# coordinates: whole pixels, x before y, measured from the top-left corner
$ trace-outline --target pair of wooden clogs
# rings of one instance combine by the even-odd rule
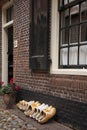
[[[28,102],[24,100],[20,101],[17,105],[17,107],[21,110],[23,110],[25,115],[31,117],[35,119],[40,123],[45,123],[46,122],[53,117],[56,113],[56,108],[52,106],[48,106],[50,105],[43,103],[42,105],[40,102],[36,101],[30,101]]]

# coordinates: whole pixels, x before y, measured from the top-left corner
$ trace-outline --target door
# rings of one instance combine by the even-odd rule
[[[8,45],[8,83],[10,80],[13,76],[13,26],[12,26],[7,29]]]
[[[11,0],[9,1],[3,5],[2,10],[2,81],[4,81],[4,84],[7,84],[9,81],[12,76],[13,78],[13,0]]]

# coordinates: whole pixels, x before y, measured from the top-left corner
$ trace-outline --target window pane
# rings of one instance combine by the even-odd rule
[[[85,46],[80,46],[80,52],[79,56],[80,56],[79,60],[79,64],[87,64],[87,45],[83,45]]]
[[[64,0],[64,5],[68,4],[68,0]]]
[[[63,4],[63,0],[58,1],[60,2],[59,4],[60,8]]]
[[[60,0],[60,6],[62,6],[68,4],[68,1],[70,3],[76,1],[74,0]]]
[[[68,57],[68,48],[63,48],[62,50],[61,48],[60,55],[60,65],[67,65]]]
[[[69,9],[66,10],[61,13],[61,27],[69,26]]]
[[[70,20],[71,24],[75,24],[79,23],[79,5],[75,5],[77,6],[73,6],[70,10]]]
[[[70,67],[74,65],[77,66],[78,69],[79,65],[81,65],[83,66],[87,64],[87,0],[75,1],[77,0],[60,0],[62,6],[63,6],[60,11],[61,21],[60,19],[61,24],[60,29],[60,46],[61,44],[60,53],[60,65],[67,65],[64,67],[68,66],[67,67],[71,66]]]
[[[69,0],[69,3],[74,1],[76,0]]]
[[[81,42],[87,41],[87,23],[85,23],[80,26],[81,32]]]
[[[69,52],[69,65],[77,65],[77,61],[78,53],[78,47],[77,46],[75,47],[70,47]]]
[[[60,7],[65,5],[68,4],[68,0],[60,0]]]
[[[74,26],[70,28],[70,43],[78,43],[78,26]]]
[[[69,34],[69,30],[67,29],[65,29],[61,31],[61,44],[68,44],[68,41],[69,37],[68,39]]]
[[[82,3],[81,6],[81,21],[87,20],[87,1],[86,1]]]
[[[9,7],[6,11],[6,22],[10,22],[9,21],[13,20],[13,6]]]

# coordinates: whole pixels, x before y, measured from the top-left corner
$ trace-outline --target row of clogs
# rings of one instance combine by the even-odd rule
[[[18,104],[17,102],[17,107],[21,110],[25,112],[23,113],[27,116],[31,117],[35,119],[40,123],[45,123],[50,119],[56,114],[56,108],[52,106],[48,106],[50,105],[43,103],[42,105],[40,102],[36,101],[30,101],[28,102],[24,100],[21,101],[20,100]]]

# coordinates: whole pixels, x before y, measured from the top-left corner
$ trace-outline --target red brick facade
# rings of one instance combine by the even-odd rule
[[[87,114],[86,110],[87,106],[87,76],[64,75],[56,74],[50,74],[50,72],[41,72],[37,71],[35,72],[30,69],[29,62],[30,37],[29,36],[30,32],[31,20],[32,15],[31,14],[31,10],[32,0],[14,0],[13,4],[14,6],[14,14],[13,21],[14,19],[13,26],[13,41],[16,40],[18,41],[18,45],[20,41],[20,45],[19,50],[17,46],[17,48],[13,48],[14,70],[15,83],[20,86],[21,89],[22,87],[24,93],[19,92],[21,93],[19,95],[23,96],[23,95],[29,98],[29,96],[31,97],[30,99],[32,100],[32,94],[33,96],[33,101],[34,99],[34,95],[36,96],[35,99],[36,100],[38,99],[37,96],[42,100],[43,99],[43,102],[48,102],[52,103],[53,101],[53,105],[55,105],[57,109],[57,116],[58,121],[62,121],[61,120],[65,123],[71,124],[75,123],[77,128],[78,126],[83,129],[80,130],[86,130],[87,122],[86,118],[85,118]],[[0,80],[2,79],[1,74],[2,76],[2,5],[6,3],[4,2],[9,0],[1,0],[0,3]],[[47,96],[43,98],[44,97],[42,96],[46,94]],[[28,89],[30,92],[30,93],[27,91]],[[85,119],[83,123],[83,118]],[[32,92],[35,92],[33,95]],[[40,93],[39,97],[38,94],[38,93]],[[80,108],[80,104],[81,102],[81,106]],[[85,112],[82,114],[80,113]],[[47,100],[44,99],[46,98]],[[81,108],[80,110],[78,109]],[[48,99],[47,97],[48,95]],[[51,98],[51,102],[50,100]]]
[[[33,0],[25,0],[27,1],[19,0],[14,0],[14,25],[13,23],[14,31],[14,40],[18,40],[20,39],[20,47],[19,52],[18,61],[16,69],[16,82],[20,87],[34,91],[40,92],[44,94],[52,95],[54,96],[72,100],[75,101],[86,103],[87,103],[87,78],[86,76],[82,76],[58,75],[51,74],[47,72],[48,73],[40,72],[32,72],[30,68],[29,67],[29,43],[30,45],[29,39],[30,41],[29,34],[29,30],[31,23],[31,1]],[[1,54],[2,46],[1,48],[2,42],[1,38],[2,40],[1,26],[2,28],[1,20],[0,21],[0,77],[1,75]],[[17,53],[17,49],[19,48],[14,48],[14,66],[15,66],[16,63]],[[2,20],[1,9],[1,5],[0,7],[0,20],[1,18]],[[20,38],[20,34],[21,30],[22,32],[21,38]],[[15,71],[15,67],[14,68],[14,72]]]
[[[0,20],[0,79],[1,81],[1,76],[2,70],[1,72],[2,68],[1,66],[2,60],[2,50],[1,52],[2,48],[1,46],[2,40],[2,29],[1,24],[2,26],[2,20]],[[2,12],[0,7],[0,18],[2,18],[2,16],[1,12]]]

